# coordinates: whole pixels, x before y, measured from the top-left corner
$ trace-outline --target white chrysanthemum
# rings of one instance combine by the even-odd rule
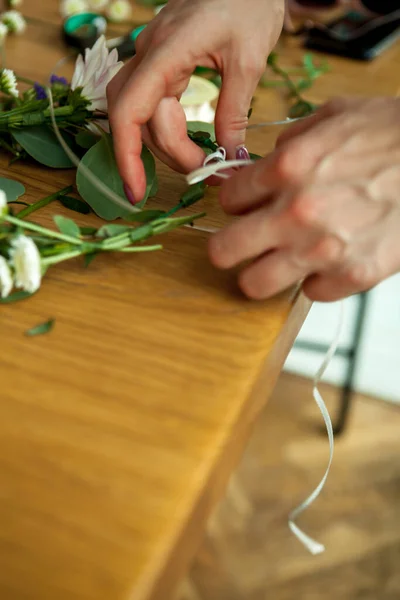
[[[0,217],[8,212],[7,198],[5,192],[2,190],[0,190]]]
[[[1,16],[1,20],[7,27],[10,32],[20,34],[24,32],[26,28],[26,22],[24,18],[21,13],[15,10],[5,11]]]
[[[3,69],[0,73],[0,91],[11,96],[18,97],[17,81],[14,72],[10,69]]]
[[[107,48],[105,37],[101,36],[94,45],[92,49],[86,49],[84,60],[80,54],[77,59],[74,73],[71,84],[71,90],[82,88],[81,96],[90,101],[89,110],[96,110],[107,111],[106,87],[111,80],[122,67],[123,63],[118,61],[118,52],[114,48],[110,53]]]
[[[104,10],[108,5],[109,4],[109,0],[88,0],[89,5],[90,9],[96,12]]]
[[[82,13],[89,10],[89,6],[86,0],[62,0],[60,8],[61,15],[65,18],[70,16],[76,14]]]
[[[132,12],[132,7],[129,0],[113,0],[107,10],[107,16],[109,20],[115,23],[123,22],[128,20],[131,16]]]
[[[4,23],[0,22],[0,44],[2,44],[8,34],[8,28]]]
[[[20,235],[12,240],[12,247],[10,252],[11,260],[15,273],[15,284],[17,288],[21,288],[30,293],[34,293],[39,289],[41,282],[41,261],[38,249],[32,239],[24,235]]]
[[[13,280],[11,270],[8,263],[4,257],[0,255],[0,298],[6,298],[10,293],[13,288]]]

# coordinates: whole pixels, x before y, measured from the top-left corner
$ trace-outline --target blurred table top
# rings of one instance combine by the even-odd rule
[[[301,295],[291,290],[265,303],[248,302],[238,291],[234,273],[219,273],[209,265],[206,248],[207,234],[186,229],[165,235],[163,252],[135,257],[127,255],[101,256],[86,270],[78,260],[49,270],[39,293],[25,302],[0,307],[0,323],[3,357],[0,367],[1,390],[0,457],[0,596],[6,600],[144,600],[167,599],[193,556],[206,521],[242,451],[255,418],[271,392],[279,372],[310,305]],[[26,34],[6,40],[7,65],[23,76],[43,82],[67,51],[60,38],[59,1],[43,0],[39,3],[25,2],[23,10],[30,19]],[[311,99],[318,101],[343,93],[395,93],[398,86],[399,45],[369,66],[331,57],[332,72],[316,82]],[[8,166],[7,157],[1,155],[1,174],[24,182],[30,202],[73,182],[75,171],[54,171],[29,162]],[[160,165],[160,193],[148,205],[167,209],[175,204],[185,184],[182,178]],[[270,120],[283,115],[286,107],[275,91],[258,91],[252,122]],[[263,154],[272,147],[279,130],[271,127],[250,133],[249,148]],[[212,191],[199,206],[207,212],[206,224],[221,225],[226,221]],[[51,317],[56,319],[54,331],[45,337],[25,338],[24,330]],[[288,65],[301,59],[297,41],[282,41],[281,50]],[[36,216],[49,225],[54,212],[68,214],[54,204]],[[151,17],[151,10],[137,7],[134,14],[138,23]],[[87,225],[97,218],[82,217]]]

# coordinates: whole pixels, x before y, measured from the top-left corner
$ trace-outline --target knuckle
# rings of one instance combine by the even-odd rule
[[[295,182],[298,177],[298,168],[296,167],[302,154],[302,148],[297,140],[288,143],[278,152],[275,163],[275,170],[276,174],[281,180],[289,182]]]
[[[289,208],[289,214],[296,224],[303,226],[312,226],[318,223],[320,210],[315,197],[311,194],[305,192],[296,194]]]
[[[339,261],[343,254],[343,244],[337,237],[328,236],[323,239],[316,244],[314,251],[314,257],[317,261],[321,261],[325,263],[333,264]]]
[[[357,290],[365,290],[373,287],[375,283],[375,279],[371,270],[368,264],[364,263],[360,263],[350,266],[346,273],[346,279],[350,286]]]

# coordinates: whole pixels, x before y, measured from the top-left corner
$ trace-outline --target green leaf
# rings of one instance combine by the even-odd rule
[[[253,153],[249,153],[250,155],[250,159],[254,161],[256,161],[262,159],[263,157],[257,154]]]
[[[5,298],[0,298],[0,304],[8,304],[16,302],[21,301],[30,297],[34,295],[33,294],[22,290],[21,291],[17,291],[10,295]]]
[[[61,146],[56,136],[52,130],[45,125],[35,126],[19,130],[13,130],[12,135],[15,139],[29,155],[43,165],[54,168],[72,168],[74,165]],[[72,142],[72,137],[67,134],[63,133],[63,137],[70,146]]]
[[[51,319],[34,327],[26,331],[25,330],[25,335],[28,336],[32,337],[49,333],[52,329],[54,325],[55,321],[55,319]]]
[[[156,196],[158,192],[159,186],[158,178],[156,174],[154,180],[154,181],[149,193],[149,198],[152,198]]]
[[[208,133],[212,140],[215,142],[216,138],[215,129],[214,125],[209,123],[198,121],[187,121],[187,130],[193,134],[197,134],[203,132]]]
[[[89,149],[99,141],[99,137],[88,131],[80,131],[75,137],[75,142],[81,147],[85,149]]]
[[[304,100],[300,100],[294,104],[291,108],[289,112],[289,118],[296,118],[305,117],[310,115],[314,113],[317,107],[315,104],[308,102]]]
[[[13,204],[22,205],[26,207],[30,206],[30,204],[23,201],[19,201],[16,200],[8,202],[8,204]]]
[[[97,230],[97,228],[93,227],[80,227],[80,234],[83,236],[91,236],[96,234]]]
[[[11,179],[0,177],[0,189],[4,191],[7,198],[7,202],[15,202],[19,197],[24,195],[26,191],[24,185],[17,181]]]
[[[76,223],[71,219],[66,218],[60,215],[53,216],[54,221],[61,233],[73,237],[80,238],[80,229]]]
[[[97,232],[95,237],[105,238],[109,238],[126,232],[132,230],[132,227],[124,225],[114,224],[108,224],[110,225],[105,225],[100,228]]]
[[[85,202],[79,199],[69,196],[63,196],[58,199],[64,207],[70,210],[77,212],[81,214],[90,214],[92,211],[89,205]]]
[[[111,135],[104,135],[82,158],[81,164],[85,166],[108,187],[115,193],[124,199],[123,183],[119,173],[114,153],[112,139]],[[106,220],[112,221],[120,217],[125,217],[131,214],[131,212],[114,203],[94,186],[92,182],[86,178],[82,168],[78,167],[76,180],[79,193],[82,197],[91,207],[97,215]],[[153,186],[156,175],[155,162],[153,156],[147,148],[143,146],[141,158],[143,162],[146,174],[147,182],[146,192],[144,200],[136,206],[142,207],[145,203]]]
[[[204,197],[207,186],[204,182],[200,182],[193,185],[181,196],[180,203],[182,207],[186,207],[190,206],[198,201]]]
[[[93,252],[84,255],[84,267],[87,268],[88,268],[92,261],[94,260],[98,253],[97,252]]]

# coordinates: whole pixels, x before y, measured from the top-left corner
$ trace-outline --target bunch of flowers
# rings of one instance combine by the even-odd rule
[[[116,23],[125,22],[130,20],[132,13],[132,7],[129,0],[62,0],[60,7],[60,12],[63,17],[67,17],[72,15],[90,11],[105,15],[109,21]]]

